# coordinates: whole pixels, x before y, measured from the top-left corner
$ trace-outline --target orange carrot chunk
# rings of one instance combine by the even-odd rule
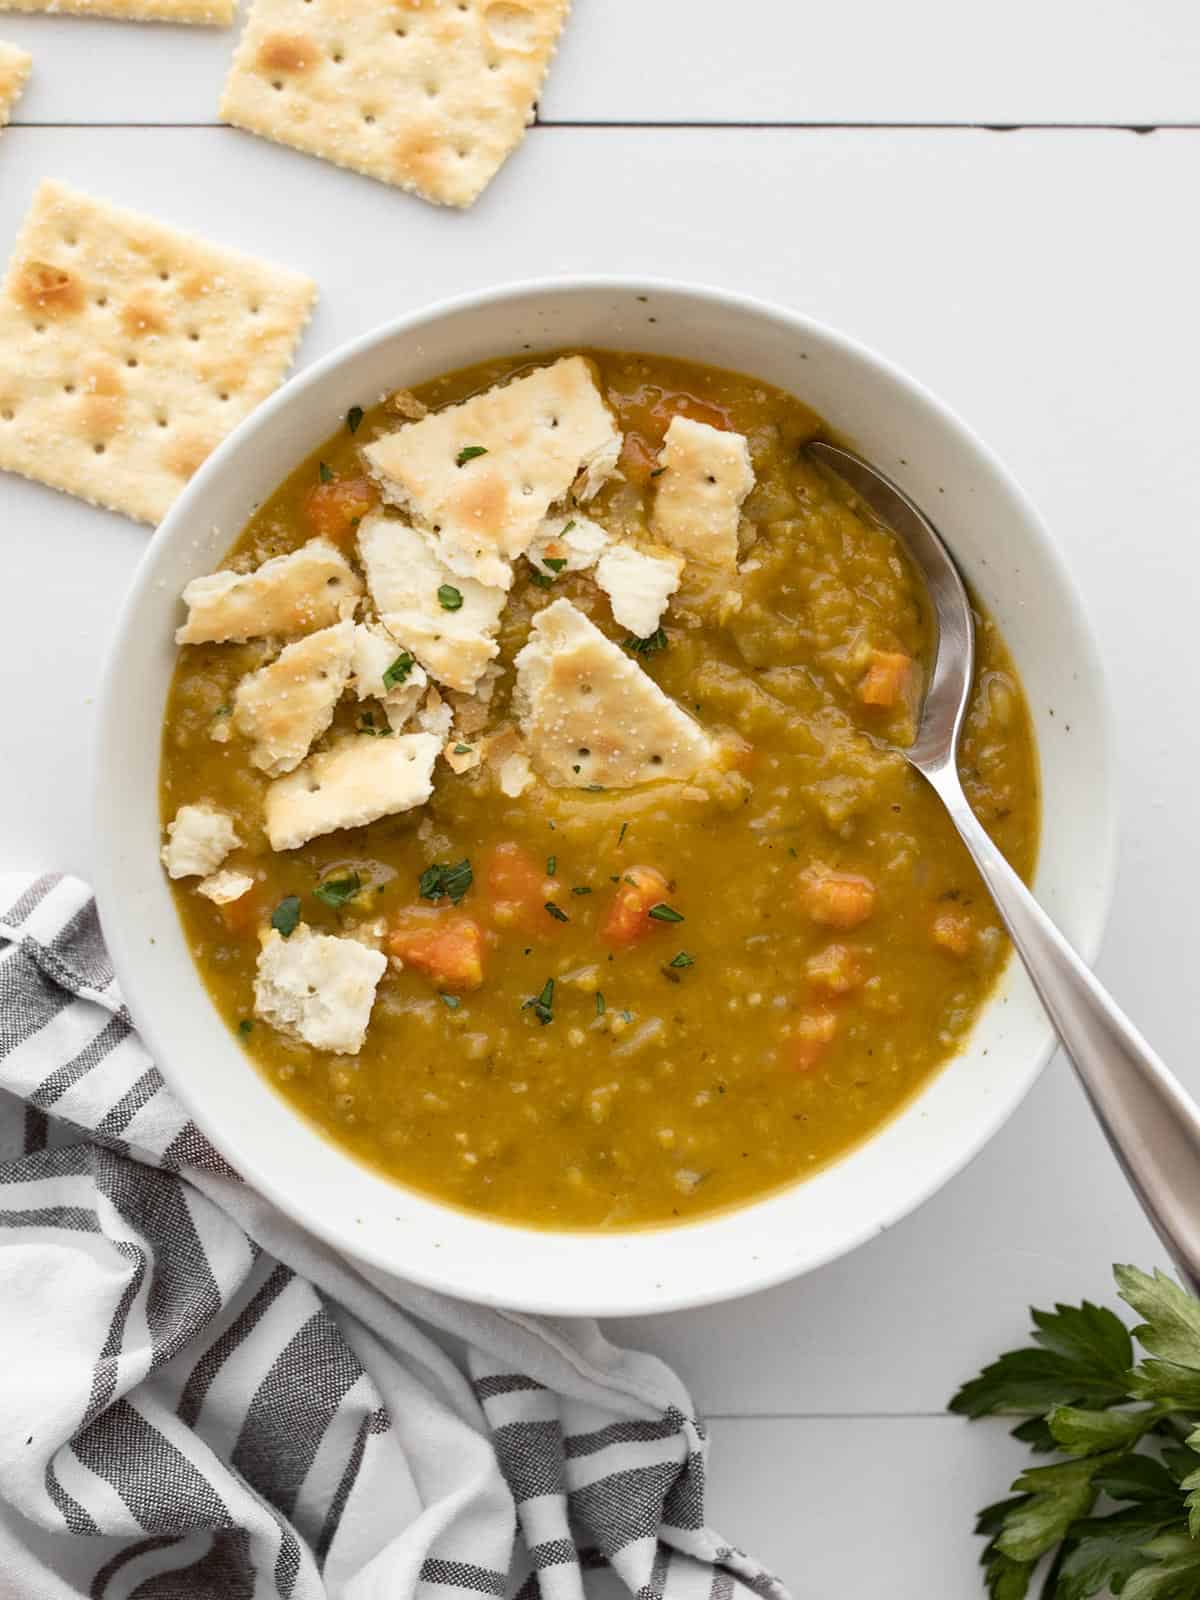
[[[944,910],[936,914],[931,925],[931,939],[936,946],[957,957],[964,957],[969,954],[974,942],[974,928],[971,918],[964,911]]]
[[[377,492],[370,480],[360,475],[319,482],[310,489],[304,504],[304,513],[313,532],[341,544],[346,543],[362,518],[376,502]]]
[[[798,1018],[794,1032],[788,1044],[788,1059],[793,1069],[801,1072],[812,1070],[822,1059],[836,1036],[837,1028],[837,1018],[833,1012],[824,1009],[803,1014]]]
[[[815,986],[835,995],[845,994],[861,987],[866,975],[861,955],[850,947],[837,943],[829,945],[809,958],[806,964],[806,975]]]
[[[669,887],[665,876],[654,867],[638,866],[626,870],[617,887],[601,931],[601,938],[607,945],[622,946],[634,943],[653,929],[657,920],[650,916],[651,909],[664,903]],[[683,919],[675,917],[665,920],[678,921]]]
[[[849,931],[863,923],[873,914],[877,893],[874,883],[869,878],[855,874],[831,871],[815,864],[800,875],[799,889],[801,907],[816,924]]]
[[[907,693],[911,680],[913,663],[911,657],[901,652],[877,651],[873,652],[872,659],[858,689],[859,698],[864,705],[872,707],[893,708],[902,702]]]
[[[492,922],[498,928],[519,930],[526,934],[547,933],[558,925],[546,912],[545,906],[559,887],[558,880],[546,871],[548,861],[534,856],[532,852],[514,841],[504,841],[492,848],[484,864],[483,883]]]
[[[483,936],[481,928],[473,919],[450,910],[413,907],[405,910],[388,935],[388,950],[408,968],[412,968],[430,979],[440,990],[471,990],[479,987],[483,980]]]

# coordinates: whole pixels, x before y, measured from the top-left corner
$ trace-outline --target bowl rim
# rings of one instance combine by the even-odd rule
[[[1113,706],[1102,657],[1076,580],[1037,509],[1004,463],[959,415],[907,371],[863,342],[799,310],[758,296],[677,277],[608,273],[523,278],[430,301],[344,342],[291,377],[235,427],[190,480],[149,540],[114,623],[101,680],[93,736],[93,853],[96,899],[116,978],[135,1023],[170,1090],[216,1149],[226,1154],[223,1125],[192,1093],[186,1073],[173,1073],[152,1009],[143,1006],[131,931],[120,913],[121,885],[114,873],[116,852],[106,848],[105,731],[122,710],[122,644],[144,601],[157,556],[188,520],[244,441],[343,366],[376,347],[464,312],[544,295],[672,295],[715,309],[757,316],[784,326],[792,337],[813,336],[905,390],[997,480],[1017,511],[1044,567],[1052,570],[1085,652],[1080,671],[1092,685],[1098,716],[1093,731],[1101,817],[1099,856],[1091,861],[1094,885],[1090,918],[1075,940],[1083,960],[1093,962],[1108,922],[1116,883],[1118,827]],[[492,1307],[555,1316],[660,1314],[740,1298],[807,1274],[842,1257],[915,1211],[968,1166],[1018,1109],[1059,1045],[1050,1034],[1010,1093],[998,1097],[967,1139],[864,1223],[829,1244],[769,1266],[749,1256],[720,1283],[623,1300],[619,1291],[604,1296],[602,1309],[589,1311],[575,1294],[561,1294],[547,1275],[545,1293],[522,1293],[519,1300],[420,1264],[397,1264],[394,1253],[348,1233],[305,1202],[302,1186],[292,1189],[253,1169],[244,1181],[299,1226],[352,1260],[437,1292]],[[658,1236],[664,1241],[715,1219],[617,1232],[531,1229],[478,1216],[421,1194],[437,1210],[505,1231],[586,1241]],[[747,1214],[812,1180],[808,1178],[716,1215]],[[912,1100],[835,1161],[833,1167],[882,1135]],[[361,1168],[365,1165],[335,1145],[346,1160]],[[240,1154],[233,1163],[241,1170],[248,1165]]]

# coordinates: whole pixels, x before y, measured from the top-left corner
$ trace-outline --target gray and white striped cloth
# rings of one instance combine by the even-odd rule
[[[787,1600],[779,1581],[704,1526],[705,1433],[678,1378],[652,1356],[616,1349],[591,1321],[539,1319],[460,1303],[354,1265],[311,1238],[239,1181],[177,1105],[133,1029],[114,980],[88,888],[70,877],[0,875],[0,1600],[333,1600],[478,1600],[479,1596],[582,1600],[584,1568],[606,1565],[639,1600]]]

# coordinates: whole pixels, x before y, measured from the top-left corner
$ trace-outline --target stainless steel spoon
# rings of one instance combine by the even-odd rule
[[[1070,1057],[1109,1142],[1153,1227],[1192,1291],[1200,1294],[1200,1110],[1087,968],[991,840],[972,810],[956,771],[958,744],[973,679],[975,650],[973,617],[967,593],[952,557],[934,526],[898,487],[856,455],[821,441],[808,446],[810,456],[847,482],[904,544],[932,599],[936,625],[936,656],[914,743],[899,752],[939,795],[984,880],[1065,1050]]]

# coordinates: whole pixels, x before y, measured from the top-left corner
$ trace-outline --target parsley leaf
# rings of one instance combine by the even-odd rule
[[[694,965],[694,958],[686,951],[680,951],[668,964],[669,967],[675,969],[685,969]]]
[[[437,596],[442,609],[449,611],[457,611],[463,606],[463,596],[457,588],[448,584],[444,584],[438,587]]]
[[[319,462],[319,481],[324,484],[333,481],[334,475],[332,470],[325,461]]]
[[[358,872],[352,872],[346,876],[334,879],[327,879],[317,885],[313,892],[315,897],[330,907],[338,908],[343,906],[362,890],[362,882]]]
[[[391,735],[392,731],[390,727],[376,727],[373,712],[367,711],[362,714],[357,725],[357,733],[373,737],[387,737]]]
[[[360,406],[354,405],[348,410],[346,421],[349,432],[353,435],[356,433],[363,419],[363,410]]]
[[[473,747],[471,745],[459,742],[453,748],[453,753],[460,755],[464,755],[472,752]]]
[[[553,901],[546,901],[543,908],[556,920],[560,922],[565,923],[570,920],[567,914]]]
[[[553,1005],[555,982],[554,978],[548,978],[538,996],[529,998],[523,1002],[522,1009],[532,1009],[539,1022],[544,1026],[550,1023],[553,1019]]]
[[[488,453],[487,448],[477,445],[468,445],[461,448],[456,457],[456,465],[460,468],[471,460],[482,456]]]
[[[1003,1354],[954,1396],[951,1409],[972,1417],[1006,1412],[1025,1415],[1013,1434],[1036,1451],[1056,1450],[1066,1457],[1022,1472],[1012,1485],[1015,1496],[980,1513],[976,1531],[988,1540],[982,1559],[987,1589],[993,1600],[1025,1600],[1038,1561],[1051,1557],[1040,1591],[1043,1600],[1088,1600],[1104,1591],[1128,1600],[1200,1600],[1200,1302],[1160,1271],[1151,1276],[1120,1266],[1114,1269],[1120,1295],[1144,1320],[1131,1334],[1115,1313],[1088,1303],[1033,1312],[1035,1345]],[[1100,1493],[1118,1507],[1095,1515]],[[1134,1340],[1147,1355],[1135,1365]]]
[[[440,993],[440,998],[449,1010],[454,1011],[460,1008],[461,1002],[459,997],[450,994],[444,993]]]
[[[474,880],[469,858],[456,864],[435,863],[424,870],[419,877],[418,890],[420,897],[434,901],[444,897],[457,905],[463,898]]]
[[[582,885],[577,885],[572,887],[571,893],[577,896],[583,896],[591,894],[592,890],[590,886]]]
[[[547,857],[546,864],[546,870],[547,876],[552,877],[556,875],[557,863],[557,857],[553,854]]]
[[[383,673],[382,680],[384,688],[389,690],[405,682],[414,666],[414,659],[410,653],[402,652]]]
[[[271,925],[284,939],[288,938],[300,922],[300,914],[301,902],[299,896],[291,895],[281,900],[272,913],[270,920]]]
[[[253,1022],[249,1019],[241,1019],[238,1025],[238,1033],[243,1036],[247,1036],[252,1032],[253,1026]]]
[[[567,563],[566,558],[561,558],[543,557],[543,565],[555,574],[560,573]]]
[[[529,573],[530,581],[537,587],[545,590],[550,588],[553,582],[553,578],[548,574],[537,572],[536,570]]]
[[[652,919],[660,922],[674,924],[681,923],[685,920],[684,916],[672,907],[660,901],[649,908],[647,915]]]
[[[597,1017],[605,1014],[606,1006],[605,998],[602,992],[597,991],[595,998],[595,1009]]]
[[[668,641],[664,630],[660,627],[647,637],[628,636],[623,642],[623,647],[633,653],[639,655],[651,654],[667,647]]]

